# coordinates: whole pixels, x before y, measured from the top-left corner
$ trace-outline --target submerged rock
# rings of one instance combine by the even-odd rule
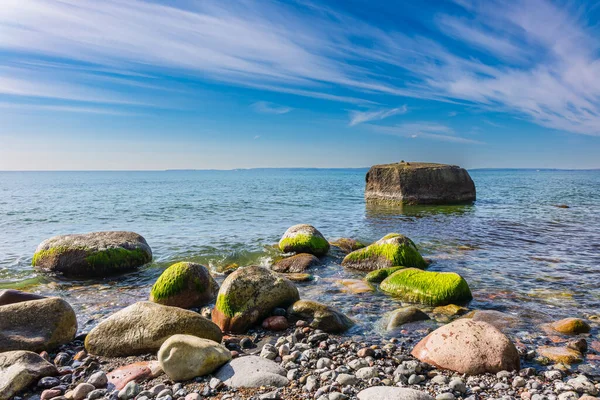
[[[422,311],[415,307],[406,307],[400,308],[391,312],[388,316],[387,330],[390,331],[395,329],[407,323],[426,320],[430,320],[429,316]]]
[[[463,374],[474,375],[486,373],[496,373],[503,370],[510,371],[520,369],[520,361],[518,351],[512,342],[500,331],[488,323],[472,321],[467,319],[460,319],[435,330],[416,345],[411,354],[418,359],[437,367],[454,371]]]
[[[233,388],[248,387],[261,387],[265,386],[280,387],[286,386],[290,381],[286,378],[287,371],[275,362],[262,357],[254,356],[244,356],[233,360],[226,364],[213,375],[228,386]]]
[[[494,326],[500,330],[504,330],[507,328],[514,327],[518,322],[518,318],[514,316],[500,311],[494,310],[475,310],[463,316],[465,318],[469,318],[474,321],[479,321],[488,323]]]
[[[388,276],[401,269],[405,268],[401,266],[395,266],[393,267],[383,268],[372,271],[367,274],[365,278],[366,281],[372,283],[379,283],[386,279]]]
[[[75,313],[71,306],[61,298],[53,297],[22,301],[0,306],[0,352],[12,350],[24,350],[37,351],[49,350],[72,341],[77,331],[77,321]],[[30,298],[21,291],[22,295],[12,294],[13,299],[20,298]]]
[[[419,252],[415,244],[406,236],[395,233],[391,233],[374,243],[362,249],[357,250],[347,255],[342,262],[342,265],[346,267],[366,271],[371,271],[383,268],[398,266],[420,268],[426,268],[427,264]]]
[[[320,262],[316,256],[306,253],[301,253],[293,256],[282,259],[276,262],[271,268],[273,270],[277,272],[292,273],[301,273],[313,266],[317,266]]]
[[[304,224],[300,224],[291,227],[285,232],[279,243],[280,250],[286,253],[290,252],[301,253],[308,253],[317,256],[324,256],[328,251],[330,247],[329,243],[317,229],[310,225]]]
[[[547,358],[556,363],[568,364],[572,364],[579,363],[583,361],[583,355],[577,350],[572,348],[564,347],[543,346],[537,349],[538,354],[542,356]]]
[[[283,276],[283,277],[293,282],[306,282],[311,281],[315,279],[313,275],[308,273],[286,273],[281,275]]]
[[[252,266],[239,269],[227,277],[220,288],[215,307],[212,314],[212,319],[222,330],[237,333],[243,333],[251,326],[261,321],[276,307],[287,307],[299,299],[298,290],[292,282],[265,268],[257,266]]]
[[[56,367],[34,352],[26,351],[8,351],[0,353],[0,399],[5,400],[11,399],[15,395],[39,380],[44,377],[59,375]]]
[[[215,299],[219,289],[218,285],[206,267],[200,264],[189,262],[179,262],[168,267],[161,275],[151,289],[150,301],[165,305],[186,308],[199,307],[207,304]]]
[[[214,341],[206,339],[199,338],[195,336],[178,334],[171,336],[168,340],[163,343],[158,352],[158,359],[161,366],[165,373],[174,381],[184,381],[197,377],[204,376],[211,373],[232,359],[230,351],[222,345]]]
[[[336,281],[336,283],[342,286],[342,292],[347,292],[355,294],[360,294],[365,293],[374,292],[375,290],[374,286],[363,280],[357,279],[341,279]]]
[[[371,167],[366,176],[365,199],[369,202],[386,202],[404,204],[461,204],[474,202],[476,198],[476,191],[474,183],[466,170],[457,166],[431,163],[412,163],[402,162],[393,164],[377,165]]]
[[[469,310],[465,307],[460,306],[453,304],[447,304],[449,305],[435,307],[433,310],[434,315],[435,314],[439,314],[449,316],[453,316],[466,314]]]
[[[355,324],[352,320],[340,312],[329,306],[315,301],[305,300],[299,300],[289,307],[288,314],[290,318],[295,318],[307,321],[310,327],[332,333],[338,333],[346,331]]]
[[[365,247],[365,245],[359,241],[349,238],[340,238],[336,240],[329,243],[346,253],[350,253],[351,252]]]
[[[218,326],[209,320],[194,312],[176,307],[165,306],[146,301],[136,303],[108,317],[90,331],[86,338],[85,343],[86,350],[91,354],[109,357],[127,356],[150,353],[155,353],[168,338],[176,334],[187,334],[220,342],[222,338],[222,333]]]
[[[135,232],[108,231],[110,232],[96,232],[85,234],[76,234],[56,236],[46,240],[39,245],[33,257],[32,265],[41,271],[58,273],[71,277],[99,277],[111,274],[118,273],[134,269],[151,261],[152,255],[151,249],[144,238]]]
[[[560,333],[571,335],[586,333],[590,332],[591,328],[589,324],[585,320],[578,318],[566,318],[555,322],[550,325],[556,331]]]
[[[398,297],[406,301],[436,306],[458,303],[464,303],[472,300],[472,295],[469,287],[466,281],[459,275],[455,273],[423,271],[415,268],[409,268],[395,272],[383,281],[380,286],[381,290]]]

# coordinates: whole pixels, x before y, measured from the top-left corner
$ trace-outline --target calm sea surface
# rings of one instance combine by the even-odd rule
[[[600,171],[474,170],[471,174],[477,186],[477,202],[471,206],[389,208],[367,206],[363,198],[365,170],[279,170],[129,172],[0,172],[0,288],[16,288],[64,297],[77,309],[81,331],[96,323],[102,316],[148,296],[150,286],[168,264],[182,260],[197,261],[215,268],[231,263],[267,265],[274,253],[271,247],[289,226],[299,223],[311,223],[328,238],[350,237],[369,243],[391,232],[403,233],[415,241],[425,256],[433,260],[430,270],[459,272],[469,282],[475,298],[470,307],[476,309],[496,309],[517,317],[519,322],[515,330],[533,330],[536,324],[567,316],[589,317],[600,314]],[[91,232],[100,230],[130,230],[143,234],[154,251],[154,262],[137,272],[98,281],[77,281],[37,274],[30,265],[36,246],[45,239],[58,234]],[[303,297],[334,304],[359,322],[356,334],[381,334],[379,321],[384,312],[397,308],[401,302],[380,293],[347,294],[336,279],[362,278],[362,274],[344,270],[333,257],[313,272],[318,278],[315,282],[298,284]],[[567,204],[571,208],[556,208],[557,204]]]

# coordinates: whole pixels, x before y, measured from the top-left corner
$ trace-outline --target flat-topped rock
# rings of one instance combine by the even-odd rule
[[[476,198],[476,191],[474,183],[466,170],[458,166],[432,163],[402,162],[392,164],[376,165],[370,168],[366,176],[365,199],[369,202],[386,202],[404,204],[463,204],[473,202]]]

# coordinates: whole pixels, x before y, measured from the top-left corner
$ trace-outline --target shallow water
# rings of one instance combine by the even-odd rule
[[[65,297],[77,309],[81,330],[86,330],[104,315],[148,296],[149,288],[164,268],[176,261],[187,260],[201,262],[216,268],[230,263],[267,265],[274,253],[271,247],[289,226],[299,223],[313,223],[327,238],[350,237],[366,242],[374,241],[391,232],[403,233],[415,241],[425,257],[432,259],[431,270],[459,272],[469,283],[475,298],[469,308],[499,310],[519,317],[513,333],[537,331],[540,323],[567,316],[591,317],[600,313],[600,171],[474,170],[471,174],[477,186],[477,201],[473,206],[417,207],[366,206],[363,197],[365,170],[278,170],[130,172],[0,172],[0,288],[17,288]],[[30,265],[36,246],[44,239],[58,234],[90,232],[99,230],[131,230],[144,235],[154,252],[154,262],[136,272],[99,281],[78,281],[37,274]],[[379,292],[358,294],[344,293],[337,279],[362,278],[363,274],[344,270],[335,256],[313,271],[317,281],[299,284],[302,296],[335,305],[360,323],[353,333],[359,335],[379,335],[381,316],[401,303]],[[571,208],[557,208],[557,204],[568,204]]]

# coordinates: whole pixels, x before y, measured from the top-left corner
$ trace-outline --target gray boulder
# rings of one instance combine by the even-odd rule
[[[234,359],[225,365],[215,373],[215,377],[222,381],[228,386],[236,388],[245,387],[260,387],[264,386],[281,387],[288,385],[289,381],[286,376],[288,372],[275,362],[259,356],[246,356]]]
[[[145,239],[137,233],[120,231],[111,231],[107,232],[96,232],[84,234],[75,234],[55,236],[42,242],[38,247],[33,257],[32,265],[41,271],[57,273],[70,277],[101,277],[106,275],[118,273],[134,269],[147,263],[152,260],[152,252]]]
[[[0,400],[8,400],[18,393],[44,377],[58,375],[57,368],[37,354],[29,351],[8,351],[0,353]]]
[[[461,204],[474,202],[476,198],[476,191],[474,183],[466,170],[457,166],[431,163],[415,163],[402,162],[393,164],[377,165],[371,167],[366,176],[366,182],[365,199],[369,202],[377,202],[407,204]]]
[[[85,343],[86,350],[92,354],[109,357],[115,357],[137,355],[157,352],[163,343],[170,337],[176,334],[187,334],[220,342],[223,334],[217,325],[195,312],[175,307],[161,305],[150,302],[144,301],[134,304],[112,315],[103,321],[90,331],[86,338]]]
[[[434,398],[428,394],[417,390],[406,388],[380,386],[376,386],[360,391],[357,396],[358,400],[434,400]]]
[[[74,338],[77,331],[77,321],[75,313],[71,306],[63,299],[53,297],[22,301],[0,306],[0,352],[12,350],[26,350],[38,352],[44,350],[50,350],[60,345],[68,343]],[[11,295],[14,300],[32,298],[26,293],[13,291]]]

